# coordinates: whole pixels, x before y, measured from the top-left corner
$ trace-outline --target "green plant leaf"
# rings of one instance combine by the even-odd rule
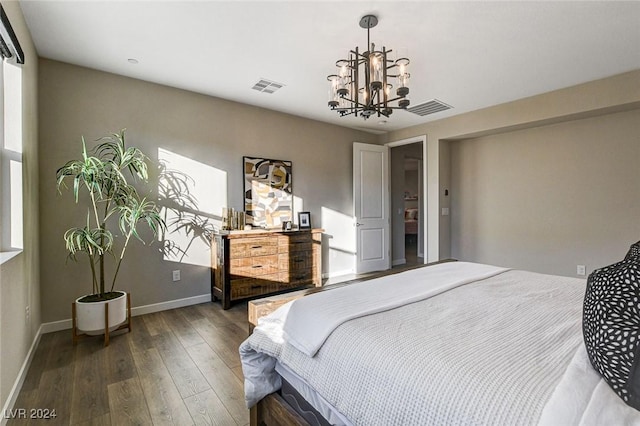
[[[167,228],[155,203],[139,196],[137,189],[126,178],[143,183],[148,183],[148,158],[138,148],[125,146],[125,129],[117,133],[99,139],[97,145],[89,151],[83,136],[81,157],[67,162],[56,171],[56,185],[59,193],[68,188],[66,183],[70,178],[73,182],[72,191],[76,205],[84,203],[86,199],[79,196],[85,191],[89,196],[87,220],[84,226],[71,228],[65,232],[64,239],[70,258],[77,260],[77,253],[86,253],[92,270],[94,289],[104,292],[105,273],[104,256],[109,254],[117,259],[116,269],[113,275],[112,289],[128,244],[132,236],[144,243],[138,229],[139,223],[144,222],[155,237]],[[107,228],[117,222],[123,242],[118,250],[120,255],[116,257],[114,253],[117,236]]]

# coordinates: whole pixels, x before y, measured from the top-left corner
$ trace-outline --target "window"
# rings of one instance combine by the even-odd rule
[[[20,64],[24,62],[24,57],[21,49],[4,11],[0,5],[0,52],[3,58],[0,68],[0,199],[2,207],[0,226],[0,252],[14,251],[23,249],[23,179],[22,128],[23,124],[22,115],[22,69]],[[2,261],[7,257],[1,256]]]

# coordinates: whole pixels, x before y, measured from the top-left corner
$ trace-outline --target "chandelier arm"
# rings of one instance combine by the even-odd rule
[[[386,48],[384,45],[382,50],[383,58],[383,85],[382,89],[383,93],[384,106],[386,109],[388,101],[388,96],[386,88],[387,84],[387,66],[386,68],[387,62],[387,53]]]
[[[356,59],[354,59],[354,61],[358,60],[358,65],[362,64],[362,63],[366,62],[367,59],[365,55],[361,54],[358,52],[358,48],[356,46],[356,50],[350,50],[350,54],[351,53],[356,55]]]
[[[352,78],[353,84],[351,93],[352,95],[350,100],[355,99],[355,103],[359,105],[359,71],[358,73],[359,65],[357,59],[359,55],[359,49],[357,46],[355,49],[355,57],[354,61],[358,64],[352,70]]]

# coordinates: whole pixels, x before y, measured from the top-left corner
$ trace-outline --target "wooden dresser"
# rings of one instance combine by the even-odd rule
[[[214,235],[212,242],[212,282],[211,286],[212,300],[220,299],[224,309],[228,309],[233,301],[304,287],[321,286],[321,241],[322,229],[282,231],[255,230],[249,231],[223,231]]]

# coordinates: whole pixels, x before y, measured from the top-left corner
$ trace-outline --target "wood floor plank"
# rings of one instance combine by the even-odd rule
[[[249,411],[246,407],[244,399],[244,392],[242,383],[234,373],[208,344],[200,344],[186,348],[190,356],[201,371],[218,397],[238,424],[243,424],[249,422]]]
[[[108,368],[106,353],[111,348],[105,349],[102,341],[91,340],[87,339],[78,343],[75,353],[75,365],[73,379],[73,390],[71,396],[71,412],[70,423],[76,423],[109,413],[109,403],[106,383]]]
[[[207,319],[204,319],[193,322],[195,328],[205,341],[227,365],[230,369],[240,365],[238,349],[234,342],[231,346],[227,338],[222,335],[228,331],[224,330],[224,326],[217,327]],[[187,348],[190,354],[190,348]]]
[[[111,426],[111,418],[110,413],[107,413],[98,417],[94,417],[90,419],[76,423],[71,423],[72,426]]]
[[[157,349],[153,348],[143,352],[137,352],[133,355],[135,364],[140,376],[140,381],[154,426],[155,425],[186,425],[193,424],[193,420],[190,415],[188,410],[169,372],[164,364],[160,355]]]
[[[108,385],[109,384],[133,378],[137,375],[131,349],[128,339],[124,334],[111,338],[109,346],[105,350],[106,354],[107,376],[106,380]]]
[[[216,326],[224,326],[229,324],[229,319],[222,314],[223,309],[213,309],[211,304],[199,304],[194,307],[212,324]],[[192,321],[193,324],[198,323],[202,321]]]
[[[45,370],[52,369],[56,369],[67,366],[73,362],[74,358],[74,347],[70,331],[66,330],[53,333],[51,345],[56,348],[54,350],[50,350],[47,357]]]
[[[217,309],[220,313],[223,316],[231,323],[241,325],[248,322],[247,313],[247,301],[243,302],[238,302],[231,307],[231,309],[225,310],[219,309],[219,303],[208,303],[213,309]]]
[[[132,330],[130,333],[126,333],[124,336],[128,343],[131,352],[141,351],[145,351],[153,347],[153,340],[147,329],[144,319],[144,316],[132,318]]]
[[[185,399],[185,402],[196,425],[206,425],[227,426],[236,424],[236,422],[227,410],[214,391],[211,389]]]
[[[197,305],[192,305],[180,309],[180,314],[185,317],[188,321],[194,321],[199,320],[205,318],[205,314],[204,316],[197,308]]]
[[[210,389],[209,384],[200,371],[191,359],[185,349],[173,333],[164,333],[155,337],[156,347],[182,398],[186,398]]]
[[[72,394],[73,385],[74,367],[72,363],[68,363],[61,367],[47,370],[43,373],[40,383],[40,389],[42,390],[33,401],[34,406],[29,408],[55,410],[56,414],[56,419],[47,420],[47,424],[66,425],[70,423],[71,411],[71,398],[68,397]],[[43,420],[39,419],[30,419],[29,424],[42,424]]]
[[[35,405],[34,401],[38,398],[38,389],[33,389],[31,390],[21,390],[17,398],[12,411],[3,413],[2,414],[8,418],[7,426],[20,426],[30,424],[27,415],[30,409],[35,408]],[[38,381],[40,378],[41,374],[38,374]]]
[[[232,371],[235,375],[241,382],[242,383],[244,383],[244,377],[243,373],[242,366],[238,366],[231,369]]]
[[[201,343],[204,341],[202,338],[193,327],[190,321],[189,321],[182,315],[178,309],[172,309],[174,310],[163,311],[162,314],[165,322],[179,339],[182,346],[186,347]]]
[[[141,316],[146,326],[150,336],[155,336],[166,331],[168,327],[164,320],[161,312],[156,312]]]
[[[231,323],[221,328],[221,334],[226,338],[227,338],[231,346],[238,348],[243,341],[249,336],[248,328],[244,327],[241,327],[235,323]]]
[[[108,385],[108,390],[110,410],[111,424],[120,426],[133,425],[151,425],[152,421],[138,377],[134,377],[120,382],[113,383]]]
[[[28,391],[38,389],[39,384],[42,373],[45,369],[48,356],[54,342],[54,333],[48,333],[42,335],[28,372],[23,383],[22,390]]]

